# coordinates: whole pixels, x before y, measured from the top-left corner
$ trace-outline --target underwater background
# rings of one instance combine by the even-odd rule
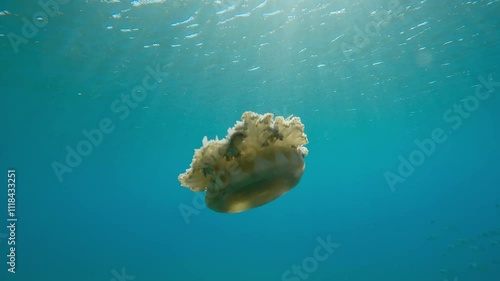
[[[122,1],[37,0],[0,2],[1,121],[0,170],[0,280],[95,281],[165,280],[186,281],[268,281],[331,280],[353,281],[500,280],[500,144],[499,1],[310,0]],[[239,214],[220,214],[205,207],[202,194],[181,187],[177,177],[189,167],[194,150],[201,147],[203,138],[223,137],[245,111],[300,117],[309,140],[305,173],[300,183],[287,194],[266,205]],[[9,230],[8,177],[15,168],[15,231]],[[15,241],[15,265],[12,261],[10,241]]]

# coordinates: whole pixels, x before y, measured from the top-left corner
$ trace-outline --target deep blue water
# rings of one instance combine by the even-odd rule
[[[182,1],[130,2],[61,0],[45,7],[35,1],[4,1],[0,3],[1,121],[0,178],[0,280],[145,281],[168,280],[181,281],[297,281],[301,280],[384,281],[489,281],[500,280],[500,144],[499,1],[263,1]],[[300,116],[309,140],[305,174],[296,188],[267,205],[238,214],[219,214],[200,203],[204,195],[181,187],[176,177],[189,167],[194,149],[201,147],[203,137],[221,137],[247,111]],[[16,169],[15,275],[9,271],[7,185],[8,169]],[[72,150],[83,152],[80,160],[67,154]],[[100,135],[89,147],[87,134]],[[336,247],[326,250],[319,241],[329,242]],[[146,85],[146,91],[137,92],[138,87]]]

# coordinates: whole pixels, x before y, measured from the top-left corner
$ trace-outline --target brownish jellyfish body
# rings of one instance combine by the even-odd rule
[[[195,192],[206,191],[205,201],[208,207],[215,211],[225,213],[235,213],[245,211],[266,204],[283,195],[298,184],[303,174],[305,166],[304,157],[309,153],[305,146],[308,142],[303,125],[298,117],[283,118],[281,115],[273,119],[273,114],[269,113],[262,115],[252,112],[245,112],[242,116],[242,121],[238,121],[233,128],[229,129],[226,139],[207,140],[204,136],[202,148],[196,149],[190,168],[178,177],[181,185]]]

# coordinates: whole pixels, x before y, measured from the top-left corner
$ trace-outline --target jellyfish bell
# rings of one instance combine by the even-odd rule
[[[222,185],[209,185],[207,189],[206,198],[207,206],[215,211],[231,213],[240,212],[266,204],[283,195],[298,184],[302,176],[305,166],[303,155],[296,151],[288,151],[282,148],[275,149],[269,148],[259,152],[255,157],[252,165],[238,173],[238,171],[231,176],[231,180],[229,188],[219,188],[225,185],[226,175],[221,175],[222,181]]]
[[[252,112],[245,112],[242,116],[242,121],[238,121],[233,128],[229,128],[227,138],[220,140],[208,140],[205,136],[202,148],[196,149],[190,168],[178,177],[181,185],[195,192],[206,191],[205,200],[208,207],[215,211],[225,213],[233,213],[242,212],[268,203],[283,195],[298,184],[303,174],[305,166],[304,158],[309,153],[305,146],[308,142],[300,118],[291,116],[285,119],[281,115],[273,119],[273,114],[268,113],[262,115]]]

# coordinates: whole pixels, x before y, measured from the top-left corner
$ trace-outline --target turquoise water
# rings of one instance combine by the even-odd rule
[[[499,1],[232,1],[61,1],[45,5],[32,1],[4,1],[0,4],[1,118],[0,164],[1,168],[0,280],[94,281],[164,280],[187,281],[289,281],[310,280],[389,281],[500,280],[499,110],[500,106]],[[272,203],[240,214],[217,214],[202,203],[203,195],[181,187],[176,177],[190,166],[194,148],[202,146],[202,138],[223,137],[245,111],[300,116],[309,140],[305,174],[297,187]],[[8,174],[15,174],[15,231],[8,230]],[[9,242],[15,241],[15,265],[6,263],[11,259]]]

